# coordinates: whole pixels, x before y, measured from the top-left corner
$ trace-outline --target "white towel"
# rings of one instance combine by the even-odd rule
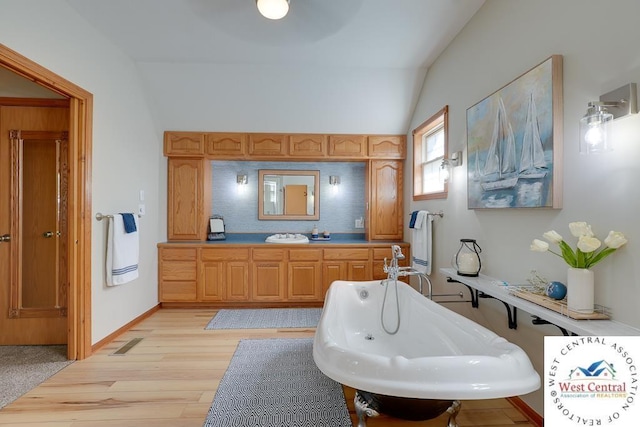
[[[422,210],[417,213],[415,224],[411,231],[412,243],[411,247],[412,259],[412,268],[424,274],[430,275],[432,268],[432,228],[433,216]]]
[[[108,286],[114,286],[126,283],[138,278],[139,242],[139,227],[136,215],[133,216],[136,223],[136,227],[138,231],[127,233],[125,231],[123,218],[121,214],[114,214],[112,218],[108,218],[108,229],[106,261],[106,281]]]

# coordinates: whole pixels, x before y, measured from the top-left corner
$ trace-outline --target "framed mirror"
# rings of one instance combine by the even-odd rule
[[[319,170],[259,170],[258,198],[258,220],[319,220]]]

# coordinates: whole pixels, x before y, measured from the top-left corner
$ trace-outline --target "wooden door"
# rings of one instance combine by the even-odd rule
[[[10,236],[0,246],[0,345],[66,344],[68,339],[67,310],[69,299],[68,292],[70,280],[69,271],[70,252],[68,248],[68,201],[72,196],[70,191],[56,195],[55,186],[68,186],[70,157],[67,148],[65,131],[69,124],[69,107],[0,106],[0,234]],[[33,159],[39,161],[38,165],[25,164],[25,158],[30,164]],[[29,286],[45,282],[44,286]],[[75,348],[71,352],[72,357],[76,357]],[[22,282],[28,283],[23,292]],[[45,232],[52,232],[45,237]]]
[[[285,185],[285,205],[284,207],[285,215],[307,215],[307,185]]]

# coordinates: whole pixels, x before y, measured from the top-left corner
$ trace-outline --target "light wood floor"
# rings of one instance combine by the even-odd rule
[[[245,330],[207,331],[203,328],[215,314],[215,310],[172,310],[164,309],[155,313],[85,360],[74,363],[19,399],[0,410],[0,426],[26,426],[69,427],[138,426],[169,427],[196,426],[201,427],[221,379],[240,339],[246,338],[313,337],[314,329],[276,330]],[[505,399],[479,401],[464,401],[458,419],[460,426],[504,427],[508,426],[535,427]],[[368,427],[446,427],[446,414],[433,420],[422,422],[405,421],[382,417],[369,419]],[[124,355],[111,355],[115,351],[134,338],[144,338]],[[344,388],[354,427],[357,423],[352,404],[353,390]]]

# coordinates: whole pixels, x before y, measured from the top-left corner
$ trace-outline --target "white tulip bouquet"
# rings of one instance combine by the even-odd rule
[[[531,250],[537,252],[550,252],[557,256],[561,257],[570,267],[587,269],[592,267],[622,246],[627,243],[627,239],[622,233],[614,231],[610,231],[604,242],[605,247],[601,248],[602,242],[594,236],[590,225],[585,222],[573,222],[568,225],[572,235],[578,239],[577,246],[575,251],[565,242],[562,236],[553,230],[545,232],[543,236],[546,240],[559,246],[561,253],[555,252],[549,249],[549,244],[543,240],[534,239],[530,247]]]

